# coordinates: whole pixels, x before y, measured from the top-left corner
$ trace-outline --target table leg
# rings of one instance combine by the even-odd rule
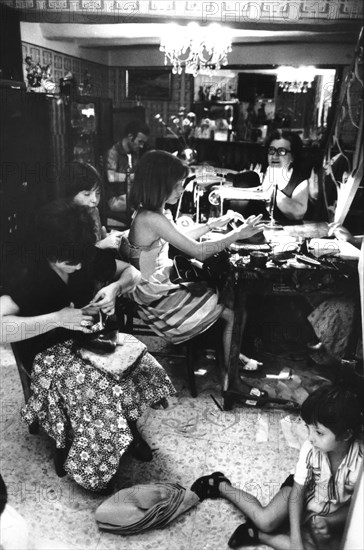
[[[224,378],[223,387],[224,409],[229,411],[232,407],[234,401],[233,394],[228,392],[232,383],[237,377],[237,373],[239,366],[239,356],[243,334],[246,323],[246,316],[247,318],[246,307],[247,295],[241,287],[241,285],[237,282],[234,289],[234,319],[232,331],[232,335],[228,368]]]

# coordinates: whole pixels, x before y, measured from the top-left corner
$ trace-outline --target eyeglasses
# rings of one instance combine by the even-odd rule
[[[292,151],[287,149],[283,147],[276,148],[272,146],[268,148],[268,154],[271,155],[278,154],[278,156],[284,156],[288,153]]]

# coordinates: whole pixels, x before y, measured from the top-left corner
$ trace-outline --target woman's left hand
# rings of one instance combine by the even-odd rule
[[[118,293],[118,288],[116,284],[111,284],[106,286],[99,290],[95,296],[90,304],[92,305],[95,304],[101,309],[101,311],[107,315],[113,315],[115,311],[115,303]]]
[[[216,218],[214,218],[208,221],[208,224],[211,229],[215,229],[225,227],[229,222],[235,218],[235,213],[233,210],[229,210],[226,214],[220,217]]]

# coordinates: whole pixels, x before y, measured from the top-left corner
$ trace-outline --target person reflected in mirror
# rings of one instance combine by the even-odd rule
[[[302,141],[298,134],[291,131],[277,129],[268,137],[267,142],[268,167],[263,180],[263,189],[272,188],[275,184],[277,188],[276,201],[274,206],[273,215],[274,219],[281,223],[295,223],[301,221],[304,217],[308,208],[309,190],[309,178],[311,174],[311,168],[305,167],[302,162]]]
[[[140,120],[136,119],[129,122],[125,127],[121,139],[110,148],[106,153],[104,161],[107,179],[107,200],[109,208],[113,212],[125,213],[127,208],[126,197],[127,191],[127,173],[130,173],[130,179],[133,180],[135,168],[147,145],[150,133],[149,127]]]
[[[184,183],[189,173],[189,167],[169,152],[155,150],[146,153],[138,163],[131,191],[131,202],[135,209],[128,239],[123,239],[120,250],[123,258],[141,271],[142,280],[129,295],[137,304],[140,316],[155,332],[169,342],[176,344],[184,342],[205,331],[221,318],[223,322],[224,376],[222,389],[227,390],[228,381],[226,375],[229,359],[234,313],[232,309],[224,301],[224,297],[209,285],[200,283],[199,294],[187,285],[181,285],[170,282],[170,274],[173,263],[169,256],[170,245],[184,254],[201,262],[228,247],[237,240],[247,238],[262,231],[261,216],[252,216],[245,220],[242,225],[211,241],[201,242],[198,239],[215,228],[224,227],[234,216],[234,212],[201,224],[197,224],[188,229],[180,229],[174,222],[166,205],[173,205],[178,203],[184,191]],[[240,384],[237,372],[234,384]]]
[[[208,498],[224,498],[236,506],[246,517],[246,521],[237,528],[228,541],[229,548],[254,547],[262,543],[277,550],[338,550],[348,515],[349,508],[355,485],[358,481],[362,470],[363,448],[360,436],[362,425],[362,400],[357,394],[346,388],[344,381],[338,385],[325,384],[311,393],[301,406],[301,417],[307,427],[307,439],[302,445],[294,474],[289,475],[273,498],[264,506],[253,494],[232,485],[230,481],[221,471],[198,478],[190,487],[202,501]]]

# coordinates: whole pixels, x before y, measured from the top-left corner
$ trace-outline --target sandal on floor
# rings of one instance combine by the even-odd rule
[[[230,538],[227,545],[231,548],[238,548],[246,546],[250,546],[259,542],[258,537],[258,529],[249,518],[245,523],[239,525]]]
[[[227,479],[223,473],[219,472],[214,472],[212,474],[198,478],[191,487],[191,490],[196,493],[201,502],[207,498],[217,499],[220,496],[219,485],[221,482],[225,482],[231,485],[231,482]]]

